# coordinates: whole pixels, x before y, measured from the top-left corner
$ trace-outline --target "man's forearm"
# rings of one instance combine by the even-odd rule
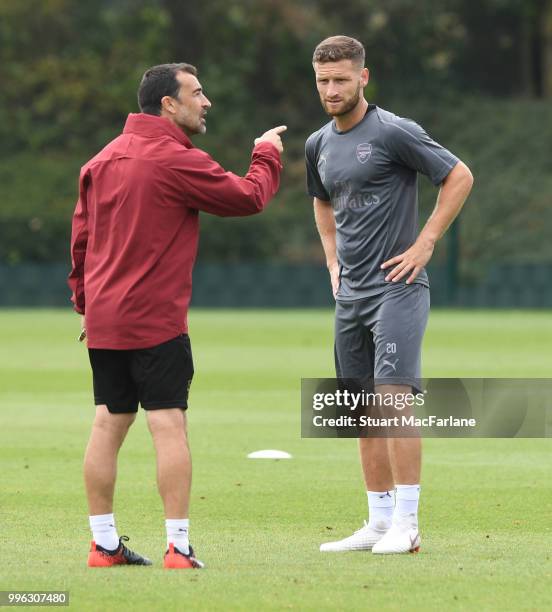
[[[314,213],[316,225],[321,241],[326,258],[326,262],[329,269],[337,265],[336,246],[336,229],[334,216],[332,207],[328,202],[324,202],[315,198],[314,203]]]
[[[470,171],[465,164],[459,162],[451,172],[443,184],[438,196],[436,205],[434,210],[420,233],[418,240],[434,243],[440,239],[457,216],[462,208],[472,188],[473,182],[473,177]]]
[[[434,211],[423,228],[414,244],[404,252],[389,259],[381,264],[381,269],[386,270],[385,282],[396,282],[406,277],[406,284],[413,282],[422,269],[429,261],[432,255],[436,241],[442,237],[446,230],[458,214],[471,190],[473,183],[473,177],[466,165],[459,161],[445,180],[440,191]]]

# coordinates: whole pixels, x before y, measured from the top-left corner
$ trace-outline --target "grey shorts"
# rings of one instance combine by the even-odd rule
[[[428,318],[430,302],[429,287],[415,283],[408,285],[401,283],[388,286],[385,292],[376,296],[348,302],[336,301],[335,328],[335,364],[337,377],[356,379],[367,385],[395,384],[412,386],[416,391],[421,391],[421,345]]]

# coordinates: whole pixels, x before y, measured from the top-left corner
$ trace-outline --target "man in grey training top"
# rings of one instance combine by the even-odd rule
[[[314,199],[315,219],[325,254],[336,304],[335,329],[336,377],[374,382],[375,396],[388,397],[420,390],[421,368],[421,345],[429,310],[429,283],[424,267],[430,259],[435,245],[458,214],[472,187],[473,177],[465,164],[429,137],[419,125],[366,102],[363,91],[370,79],[363,46],[358,40],[344,36],[335,36],[322,41],[315,50],[312,60],[322,107],[334,119],[309,137],[306,144],[307,190]],[[420,543],[417,514],[420,488],[421,444],[419,437],[366,437],[359,439],[360,456],[368,497],[369,519],[361,529],[343,540],[322,544],[321,551],[371,550],[375,553],[399,553],[418,550]],[[425,174],[440,189],[435,209],[420,233],[417,228],[417,173]]]

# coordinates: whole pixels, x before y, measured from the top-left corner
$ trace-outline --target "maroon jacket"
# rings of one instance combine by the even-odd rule
[[[73,292],[72,300],[78,313],[86,314],[88,348],[132,349],[152,347],[187,331],[187,313],[192,287],[192,270],[197,251],[200,210],[220,216],[244,216],[261,212],[277,190],[282,167],[277,149],[271,143],[262,143],[253,148],[251,167],[244,178],[225,171],[205,152],[194,147],[188,137],[168,119],[146,114],[130,114],[122,134],[110,143],[81,169],[79,185],[79,197],[73,217],[71,246],[72,262],[69,285]]]

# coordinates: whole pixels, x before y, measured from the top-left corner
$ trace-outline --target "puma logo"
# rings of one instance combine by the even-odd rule
[[[419,535],[417,532],[413,537],[409,535],[410,543],[411,543],[410,552],[418,552],[420,543]]]
[[[383,361],[383,365],[387,365],[391,367],[396,374],[396,367],[399,360],[399,358],[397,358],[394,363],[385,358]]]

